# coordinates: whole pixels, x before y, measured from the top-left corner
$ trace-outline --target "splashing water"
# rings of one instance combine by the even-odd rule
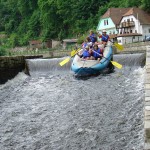
[[[96,77],[92,77],[86,80],[80,80],[75,78],[69,68],[69,64],[65,69],[53,67],[60,61],[59,59],[42,61],[41,59],[28,62],[31,76],[27,76],[23,73],[19,73],[17,77],[10,81],[0,87],[0,137],[1,141],[0,145],[1,149],[30,150],[98,150],[127,150],[134,149],[139,150],[143,149],[144,139],[143,109],[144,105],[144,75],[145,69],[140,67],[140,65],[130,65],[124,66],[122,70],[115,69],[115,72],[111,74],[103,74]],[[121,63],[121,61],[118,57],[118,62]],[[135,59],[135,61],[139,61],[139,59]],[[47,66],[44,69],[43,66]],[[131,64],[136,64],[135,62]]]

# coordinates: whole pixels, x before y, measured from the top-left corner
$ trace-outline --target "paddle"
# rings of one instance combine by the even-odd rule
[[[123,68],[122,67],[122,65],[117,62],[113,61],[110,61],[113,65],[119,69]],[[94,52],[101,56],[99,53],[93,50],[92,51]],[[103,56],[101,57],[103,57],[107,60],[109,59]]]
[[[125,48],[123,46],[115,42],[109,41],[113,43],[115,47],[119,50],[123,50]]]
[[[71,57],[73,57],[76,53],[77,50],[72,50],[71,53]]]
[[[71,57],[69,57],[60,62],[59,65],[62,66],[69,62],[72,57],[81,49],[79,47],[79,49],[71,51]]]

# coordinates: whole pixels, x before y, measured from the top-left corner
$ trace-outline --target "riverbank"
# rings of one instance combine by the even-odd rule
[[[41,55],[36,55],[38,56],[15,56],[11,57],[7,56],[8,57],[4,56],[6,57],[0,57],[0,84],[2,84],[13,78],[20,72],[24,70],[24,72],[28,74],[28,70],[26,70],[26,66],[25,59],[33,59],[40,58],[44,57]]]

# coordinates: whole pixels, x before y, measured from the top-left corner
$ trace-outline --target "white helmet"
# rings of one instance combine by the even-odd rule
[[[101,32],[105,33],[104,32],[106,33],[108,31],[104,30]]]

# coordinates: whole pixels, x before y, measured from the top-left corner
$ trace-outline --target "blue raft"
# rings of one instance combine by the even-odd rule
[[[79,76],[83,76],[96,75],[100,73],[107,68],[109,64],[112,57],[113,52],[111,43],[109,42],[105,48],[103,54],[104,57],[99,61],[97,60],[84,60],[82,59],[77,55],[76,54],[71,65],[71,69],[75,74],[75,75]],[[83,50],[82,50],[80,51],[78,52],[81,53],[82,53]]]

